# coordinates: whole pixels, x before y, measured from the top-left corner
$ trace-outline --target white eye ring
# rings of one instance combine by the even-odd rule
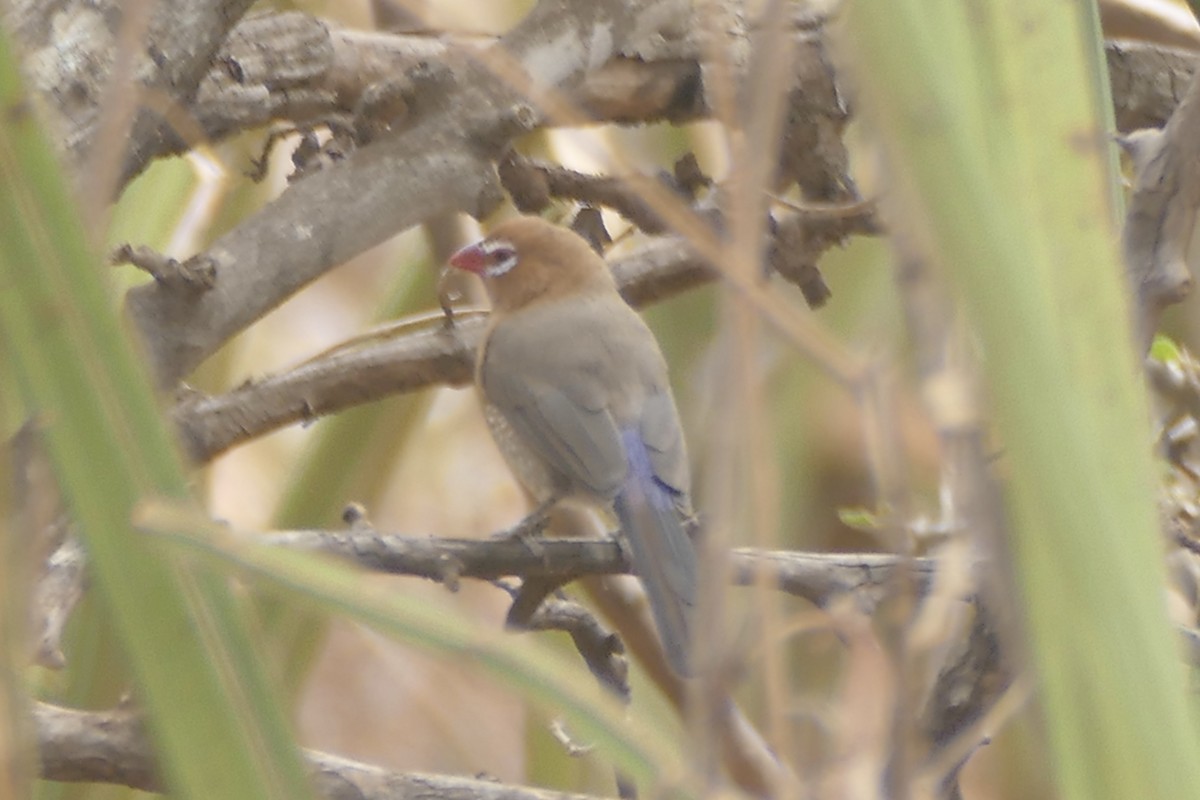
[[[489,256],[496,256],[498,259],[483,270],[483,274],[488,277],[497,277],[510,271],[518,262],[517,254],[511,243],[505,240],[499,239],[486,241],[481,244],[482,251]]]

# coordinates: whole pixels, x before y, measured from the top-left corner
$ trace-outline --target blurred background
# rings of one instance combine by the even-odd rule
[[[916,393],[908,339],[889,251],[882,238],[856,237],[826,255],[820,266],[833,296],[816,321],[845,347],[876,365],[890,390],[883,405],[866,406],[784,340],[764,328],[736,331],[723,289],[713,283],[658,304],[644,312],[666,352],[697,476],[695,504],[703,512],[710,504],[713,483],[736,463],[752,472],[754,484],[727,514],[732,545],[807,551],[925,552],[928,542],[872,521],[885,518],[866,430],[886,428],[904,484],[908,521],[938,518],[938,441]],[[527,510],[525,498],[492,445],[473,390],[442,388],[408,395],[278,432],[223,454],[195,476],[212,515],[245,530],[338,527],[344,506],[361,502],[377,530],[417,536],[485,537],[518,521]],[[490,776],[505,781],[612,795],[612,772],[596,759],[570,757],[550,733],[550,723],[479,670],[395,643],[361,627],[266,605],[260,623],[280,643],[276,673],[296,700],[295,716],[307,746],[398,769]],[[463,218],[404,233],[329,273],[235,339],[190,378],[196,389],[219,393],[250,379],[287,369],[379,324],[437,310],[437,278],[450,247],[480,235],[478,224]],[[858,660],[850,682],[846,650],[829,627],[798,635],[786,632],[814,610],[798,601],[737,589],[730,594],[729,636],[787,643],[776,652],[787,685],[764,690],[765,659],[748,658],[740,702],[761,731],[783,730],[796,767],[820,764],[837,738],[827,727],[878,724],[847,712],[865,698],[887,703],[887,663]],[[186,158],[157,162],[125,192],[114,212],[109,243],[142,242],[178,258],[191,255],[282,190],[290,167],[290,147],[276,147],[268,179],[257,185],[242,176],[261,149],[261,132],[207,148]],[[619,150],[631,166],[649,175],[693,151],[705,172],[719,180],[731,169],[722,135],[712,122],[686,126],[602,127],[535,134],[519,148],[583,171],[597,170],[596,151]],[[315,0],[272,7],[296,8],[353,28],[450,32],[467,38],[502,33],[532,5],[531,0]],[[971,761],[963,777],[965,798],[1050,797],[1029,721],[1017,720]],[[72,625],[71,669],[61,674],[40,673],[46,695],[73,706],[99,708],[114,704],[123,687],[105,682],[114,653],[87,603]],[[511,599],[499,589],[468,580],[457,593],[418,579],[369,576],[397,594],[436,598],[499,628]],[[1191,347],[1200,341],[1200,297],[1194,295],[1167,313],[1167,332]],[[854,124],[848,132],[852,170],[865,197],[876,193],[869,138]],[[39,798],[113,798],[137,794],[122,788],[39,784]],[[679,725],[659,691],[635,667],[634,702],[658,705],[668,729]],[[755,390],[732,405],[724,388],[748,364]],[[793,285],[775,280],[772,287],[801,314],[812,314]],[[610,233],[619,234],[625,223],[606,213]],[[1181,42],[1197,40],[1184,21]],[[122,270],[120,280],[139,281],[133,270]],[[722,442],[744,442],[736,453]]]

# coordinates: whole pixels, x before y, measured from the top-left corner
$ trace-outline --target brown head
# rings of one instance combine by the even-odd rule
[[[573,232],[536,217],[526,216],[508,220],[497,225],[485,239],[458,251],[448,260],[451,266],[477,274],[482,278],[495,310],[501,312],[515,311],[533,303],[582,292],[615,290],[615,283],[605,263],[582,238]]]

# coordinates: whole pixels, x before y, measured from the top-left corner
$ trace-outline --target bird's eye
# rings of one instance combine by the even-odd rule
[[[512,247],[505,245],[496,245],[488,250],[490,265],[484,269],[484,274],[489,277],[497,277],[510,271],[517,263],[517,256],[515,251]]]

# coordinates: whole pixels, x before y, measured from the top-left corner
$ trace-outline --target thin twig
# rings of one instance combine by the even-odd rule
[[[299,530],[262,534],[257,540],[280,546],[325,552],[348,558],[367,569],[443,581],[449,576],[490,581],[511,576],[552,578],[567,580],[589,575],[631,574],[631,564],[619,544],[611,539],[539,539],[535,548],[518,539],[453,539],[437,537],[412,537],[373,532]],[[936,569],[936,559],[911,559],[885,554],[839,554],[769,551],[741,548],[732,551],[733,582],[749,586],[765,574],[779,590],[822,605],[836,597],[856,593],[861,608],[872,608],[884,594],[897,570],[910,570],[919,589],[926,588]]]

